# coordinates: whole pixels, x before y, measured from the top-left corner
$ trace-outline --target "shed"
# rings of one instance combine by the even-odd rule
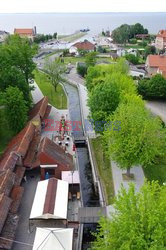
[[[67,219],[67,215],[68,197],[68,183],[64,181],[53,178],[50,178],[52,179],[41,181],[39,181],[37,187],[32,207],[30,217],[30,219],[61,219],[59,220]]]

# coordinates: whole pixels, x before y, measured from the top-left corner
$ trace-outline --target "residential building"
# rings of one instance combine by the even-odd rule
[[[10,34],[8,32],[4,31],[1,31],[0,29],[0,43],[4,42],[6,39]]]
[[[166,69],[166,55],[149,55],[147,58],[145,66],[148,73],[148,75],[149,77],[154,75],[158,73],[162,73],[160,74],[165,75]]]
[[[160,30],[156,37],[155,44],[156,49],[161,50],[165,49],[166,47],[166,30]]]
[[[95,51],[95,45],[87,40],[82,41],[84,42],[78,42],[74,44],[70,47],[69,51],[71,54],[75,54],[77,55],[79,54],[79,50],[82,50],[90,52]]]
[[[34,41],[34,39],[36,35],[36,27],[33,28],[35,29],[30,28],[26,29],[21,29],[15,28],[14,30],[14,34],[18,34],[19,36],[23,38],[27,38],[32,41]]]

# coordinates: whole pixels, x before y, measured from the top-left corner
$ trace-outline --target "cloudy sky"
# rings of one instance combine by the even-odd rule
[[[0,0],[0,13],[14,13],[49,12],[166,12],[166,0],[81,0],[25,0]]]

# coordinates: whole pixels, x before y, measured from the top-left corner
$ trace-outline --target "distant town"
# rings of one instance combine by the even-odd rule
[[[59,250],[63,249],[70,250],[101,249],[105,250],[134,249],[166,249],[165,227],[166,223],[166,92],[166,31],[161,27],[157,34],[149,34],[148,29],[139,23],[131,25],[123,24],[112,31],[103,29],[98,35],[90,35],[90,27],[85,27],[69,35],[59,35],[56,31],[52,34],[39,34],[37,27],[30,28],[16,27],[11,34],[4,30],[0,30],[0,249],[7,250],[27,250],[34,249]]]

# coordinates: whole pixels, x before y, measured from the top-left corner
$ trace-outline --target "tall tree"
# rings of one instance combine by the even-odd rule
[[[130,176],[130,168],[136,165],[140,164],[146,167],[146,166],[154,161],[155,157],[163,153],[163,149],[165,145],[165,133],[162,127],[161,121],[157,118],[152,116],[149,112],[144,106],[144,103],[140,97],[135,95],[127,95],[123,100],[114,113],[115,114],[109,118],[113,122],[120,121],[121,127],[118,132],[114,130],[109,130],[105,131],[105,138],[108,144],[108,153],[114,161],[116,161],[120,168],[127,169],[127,175]]]
[[[60,58],[58,58],[54,60],[48,59],[45,61],[44,69],[47,73],[49,76],[51,80],[51,82],[56,92],[57,88],[57,86],[59,83],[64,81],[64,77],[63,79],[62,74],[65,73],[66,69],[66,68],[63,62],[62,63]]]
[[[97,62],[97,58],[96,57],[97,53],[95,52],[91,52],[85,55],[85,61],[87,68],[91,66],[95,66],[96,62]]]
[[[11,35],[6,41],[6,45],[9,52],[11,63],[20,69],[24,75],[27,85],[33,78],[33,70],[34,70],[36,66],[33,60],[34,55],[37,53],[37,46],[33,44],[30,44],[29,40],[25,38],[22,38],[17,35]]]
[[[16,87],[8,87],[4,93],[3,95],[3,99],[5,107],[5,112],[6,120],[7,120],[10,127],[15,133],[19,132],[24,126],[27,120],[27,114],[28,108],[27,110],[26,102],[23,97],[23,93]]]
[[[153,250],[162,250],[166,249],[166,186],[161,186],[156,182],[145,182],[140,191],[141,192],[136,192],[134,184],[130,184],[128,192],[123,186],[118,196],[116,197],[114,206],[115,212],[111,214],[111,219],[101,218],[100,223],[99,222],[100,227],[96,234],[96,239],[92,245],[91,249],[98,250],[110,250],[108,249],[117,250],[115,249],[123,250],[127,250],[131,249],[140,250],[146,249]]]
[[[136,88],[134,83],[132,79],[129,77],[121,73],[115,72],[114,73],[105,75],[105,77],[100,77],[96,79],[95,80],[95,86],[89,93],[88,105],[89,105],[91,111],[91,115],[94,122],[99,123],[100,121],[101,125],[101,132],[104,125],[108,119],[108,118],[116,109],[126,93],[131,94],[137,93],[136,92]]]
[[[93,67],[89,67],[88,70],[86,77],[86,84],[88,91],[90,91],[101,81],[99,80],[100,78],[102,83],[103,82],[103,78],[108,75],[110,75],[113,73],[121,73],[125,75],[128,73],[129,69],[128,64],[127,64],[125,59],[122,58],[118,60],[116,64],[106,65],[96,65]]]

